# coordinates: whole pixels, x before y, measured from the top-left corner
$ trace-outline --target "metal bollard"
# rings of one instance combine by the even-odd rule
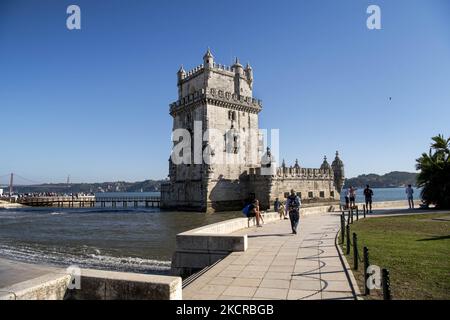
[[[356,211],[356,219],[358,222],[359,218],[359,209],[357,206]]]
[[[346,238],[347,242],[346,247],[346,253],[347,255],[350,254],[350,244],[351,246],[350,239],[350,227],[348,224],[346,227]]]
[[[365,219],[366,217],[367,209],[365,205],[364,204],[364,208],[363,215]]]
[[[354,266],[354,270],[358,270],[358,252],[357,241],[357,237],[356,233],[353,233],[353,254]]]
[[[389,271],[387,269],[383,268],[382,271],[382,281],[383,299],[386,300],[391,300],[391,296],[390,279]]]
[[[366,295],[370,295],[370,289],[367,283],[369,276],[369,275],[367,272],[367,270],[370,264],[369,259],[369,251],[367,247],[364,247],[363,249],[364,263],[364,289],[365,287],[364,294]]]
[[[347,216],[347,225],[351,224],[350,223],[350,211],[349,209]]]
[[[345,217],[344,213],[342,213],[341,218],[341,239],[340,243],[343,244],[344,244],[345,230]]]
[[[350,212],[351,212],[350,216],[351,220],[350,218],[350,223],[353,224],[353,208],[351,208]]]

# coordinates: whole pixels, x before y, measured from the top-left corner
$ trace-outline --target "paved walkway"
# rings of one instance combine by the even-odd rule
[[[183,299],[238,299],[242,300],[261,299],[355,299],[345,272],[345,268],[340,259],[335,244],[335,237],[340,225],[340,218],[339,213],[329,213],[301,217],[298,235],[291,235],[289,220],[267,224],[260,228],[252,228],[239,231],[233,234],[248,234],[249,244],[246,252],[234,252],[213,267],[183,290]]]
[[[60,273],[64,271],[64,270],[52,267],[46,266],[37,265],[8,260],[0,258],[0,292],[2,287],[3,288],[25,281],[30,280],[49,273]]]

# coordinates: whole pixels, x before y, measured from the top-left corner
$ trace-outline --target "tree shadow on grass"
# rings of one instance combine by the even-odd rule
[[[419,241],[428,241],[441,240],[450,239],[450,235],[446,235],[448,236],[443,236],[428,238],[416,240]]]

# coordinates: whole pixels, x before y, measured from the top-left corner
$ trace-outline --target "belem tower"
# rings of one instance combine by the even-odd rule
[[[333,205],[338,203],[344,182],[344,166],[337,152],[331,166],[325,158],[320,168],[303,168],[296,159],[295,165],[287,166],[284,161],[278,166],[269,148],[265,148],[259,132],[258,116],[262,109],[262,102],[253,96],[253,71],[249,64],[244,68],[237,59],[231,67],[216,63],[209,48],[203,58],[203,64],[187,72],[181,67],[177,74],[178,82],[178,100],[170,105],[170,114],[173,118],[173,130],[186,129],[194,142],[195,129],[201,128],[200,136],[205,138],[198,144],[193,143],[189,146],[190,150],[199,149],[211,161],[202,161],[198,163],[189,160],[182,163],[174,163],[171,155],[169,159],[169,180],[161,185],[161,207],[166,209],[185,210],[208,212],[238,210],[242,209],[246,202],[255,198],[259,200],[261,209],[265,210],[270,208],[276,198],[283,200],[292,188],[301,198],[304,206],[323,205]],[[212,159],[239,156],[242,161],[213,163]],[[207,131],[212,128],[223,133],[223,139],[214,139]],[[175,147],[179,141],[173,141]]]

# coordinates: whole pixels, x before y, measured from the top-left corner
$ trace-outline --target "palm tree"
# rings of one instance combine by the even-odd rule
[[[420,171],[417,178],[417,185],[423,188],[421,195],[424,201],[429,204],[434,204],[439,208],[450,208],[450,138],[445,139],[443,135],[439,135],[432,138],[433,142],[428,154],[423,152],[422,156],[417,160],[416,168]]]

